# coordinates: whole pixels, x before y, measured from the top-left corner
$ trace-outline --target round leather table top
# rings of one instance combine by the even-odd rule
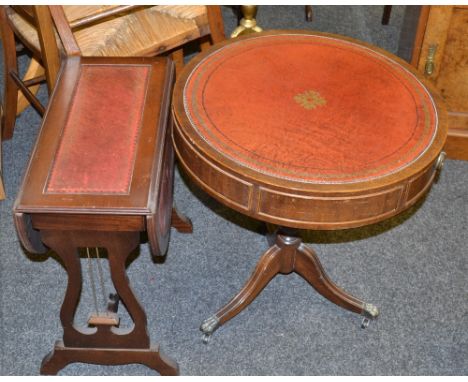
[[[232,208],[257,219],[290,227],[313,229],[331,229],[355,227],[379,221],[394,215],[414,204],[429,188],[435,177],[447,131],[446,114],[437,92],[416,70],[402,60],[383,50],[346,37],[305,31],[270,31],[225,41],[200,54],[185,67],[174,88],[173,103],[174,128],[173,141],[181,165],[194,181],[211,195]]]
[[[212,147],[221,154],[241,165],[275,177],[315,183],[349,183],[378,178],[395,172],[409,165],[420,157],[430,145],[437,131],[437,112],[430,94],[414,75],[390,58],[376,51],[346,40],[321,35],[279,34],[247,39],[226,45],[205,57],[191,72],[183,92],[185,112],[199,135]]]

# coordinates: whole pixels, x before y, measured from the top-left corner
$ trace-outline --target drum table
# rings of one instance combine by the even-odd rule
[[[378,308],[347,293],[332,282],[324,271],[315,253],[301,242],[298,229],[332,230],[363,226],[386,219],[410,207],[430,188],[443,158],[441,152],[446,136],[446,117],[439,98],[432,87],[411,67],[400,59],[378,48],[347,38],[334,35],[295,31],[272,31],[243,37],[221,43],[195,58],[184,70],[176,83],[173,98],[173,113],[175,122],[173,141],[181,166],[202,189],[224,204],[248,216],[279,226],[272,246],[264,253],[252,275],[242,290],[224,307],[202,324],[201,329],[206,336],[244,309],[276,274],[295,271],[305,279],[323,296],[342,307],[365,316],[364,326],[378,315]]]
[[[41,374],[55,374],[69,363],[78,362],[112,364],[142,363],[166,375],[178,374],[177,362],[163,356],[156,346],[151,346],[147,326],[147,317],[131,288],[126,273],[126,264],[131,254],[139,245],[141,232],[146,232],[153,256],[163,255],[167,248],[171,223],[179,230],[189,232],[192,225],[172,210],[172,197],[174,154],[170,136],[171,121],[169,105],[174,76],[173,63],[166,58],[98,58],[73,56],[65,60],[47,109],[39,136],[14,207],[14,218],[18,234],[24,247],[31,253],[45,253],[49,248],[57,253],[68,273],[68,285],[60,315],[63,331],[63,341],[58,341],[53,351],[43,360]],[[95,306],[85,326],[76,326],[74,319],[82,288],[82,275],[80,254],[88,258],[89,271]],[[99,252],[108,259],[110,273],[116,292],[106,301],[102,270]],[[103,294],[104,308],[100,309],[91,264],[96,260]],[[134,325],[126,328],[120,324],[117,310],[120,299],[125,306]]]

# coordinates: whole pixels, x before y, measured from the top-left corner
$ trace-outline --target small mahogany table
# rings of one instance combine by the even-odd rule
[[[376,307],[348,294],[329,279],[314,252],[302,243],[297,229],[330,230],[357,227],[377,222],[397,214],[414,204],[429,188],[442,161],[441,152],[446,135],[446,117],[439,98],[432,87],[409,64],[381,49],[341,36],[301,31],[273,31],[243,37],[218,44],[196,58],[186,67],[176,83],[173,98],[173,112],[175,123],[173,137],[176,153],[184,170],[205,191],[224,204],[246,215],[281,227],[272,246],[265,252],[244,288],[224,307],[202,324],[201,329],[206,336],[244,309],[276,274],[295,271],[308,281],[319,293],[339,306],[365,316],[364,325],[379,314]]]
[[[53,351],[43,360],[41,374],[54,374],[71,362],[110,364],[142,363],[165,375],[178,374],[178,364],[160,353],[157,346],[151,346],[147,328],[146,314],[131,289],[126,273],[126,261],[139,244],[141,233],[146,232],[153,256],[163,255],[167,248],[171,221],[180,230],[191,231],[191,224],[175,213],[172,206],[174,152],[170,137],[171,119],[169,106],[174,77],[174,69],[171,60],[160,58],[90,58],[70,57],[65,61],[52,96],[14,208],[14,218],[18,234],[24,247],[31,253],[45,253],[49,247],[58,254],[68,274],[68,284],[60,315],[63,331],[63,341],[58,341]],[[96,309],[91,315],[87,326],[78,327],[73,323],[82,288],[82,273],[80,259],[80,249],[90,252],[88,248],[107,254],[111,277],[117,294],[111,294],[107,309],[99,313],[95,291],[93,286]],[[133,322],[133,328],[120,328],[117,313],[119,299],[124,304]]]

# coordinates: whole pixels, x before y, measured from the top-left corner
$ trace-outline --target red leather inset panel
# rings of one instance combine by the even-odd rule
[[[144,65],[84,65],[77,84],[66,124],[63,130],[60,142],[45,191],[51,193],[112,193],[127,194],[129,190],[133,169],[144,104],[150,66]]]
[[[421,83],[408,71],[392,60],[368,48],[335,38],[295,34],[290,35],[264,36],[241,41],[226,46],[207,57],[194,69],[185,86],[184,99],[186,112],[198,134],[220,153],[242,165],[273,176],[308,182],[331,183],[348,183],[377,178],[404,168],[422,154],[433,139],[437,126],[437,115],[430,95]]]

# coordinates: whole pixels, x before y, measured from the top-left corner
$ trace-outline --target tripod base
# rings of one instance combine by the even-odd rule
[[[239,293],[226,305],[212,316],[203,322],[200,328],[204,335],[204,342],[208,341],[209,337],[215,330],[238,314],[252,302],[269,282],[279,273],[288,274],[294,271],[300,275],[314,287],[318,293],[334,303],[346,309],[364,316],[363,327],[367,326],[370,319],[376,319],[380,311],[373,305],[364,302],[346,292],[332,282],[324,270],[317,256],[314,251],[302,243],[302,239],[295,235],[295,231],[284,229],[277,232],[274,243],[262,256],[250,278]]]

